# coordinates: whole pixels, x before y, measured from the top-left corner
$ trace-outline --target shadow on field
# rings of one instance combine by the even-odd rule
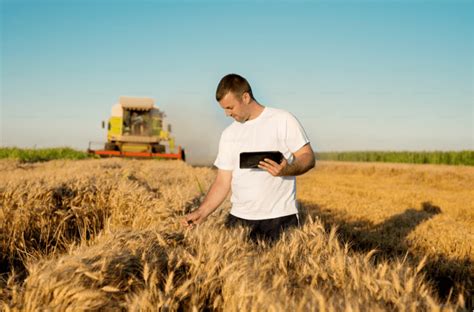
[[[82,241],[87,241],[101,232],[104,227],[109,213],[108,208],[97,204],[98,199],[105,197],[95,187],[85,188],[72,188],[64,183],[36,195],[38,207],[30,206],[22,206],[17,202],[23,198],[19,196],[11,199],[0,198],[0,202],[4,203],[5,216],[0,228],[0,292],[6,280],[13,275],[19,284],[27,277],[26,259],[41,255],[50,255],[65,252],[71,244],[76,244]],[[77,206],[78,202],[83,203],[79,210]],[[23,208],[17,210],[17,205]]]
[[[413,263],[421,262],[422,256],[410,252],[406,238],[418,225],[430,219],[436,215],[442,213],[441,208],[428,202],[421,203],[421,209],[409,208],[402,213],[393,216],[381,223],[376,224],[368,220],[349,221],[345,215],[329,208],[323,208],[314,202],[302,201],[300,212],[303,222],[310,216],[314,219],[320,219],[328,232],[332,226],[337,226],[339,239],[343,242],[349,242],[352,251],[367,252],[374,249],[378,251],[374,257],[374,261],[399,259],[403,259],[406,255],[408,260]],[[466,306],[468,310],[472,308],[473,281],[474,277],[471,269],[473,264],[469,258],[455,260],[449,259],[440,254],[427,259],[423,272],[437,290],[439,298],[443,300],[456,299],[458,294],[462,293],[466,301]]]

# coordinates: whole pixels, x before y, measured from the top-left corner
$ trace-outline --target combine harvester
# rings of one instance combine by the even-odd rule
[[[94,142],[89,142],[88,152],[103,157],[121,157],[144,158],[157,158],[178,159],[185,160],[185,152],[183,148],[175,145],[174,139],[171,135],[171,124],[165,125],[164,120],[165,114],[159,108],[154,106],[154,100],[150,98],[140,97],[126,97],[122,96],[117,104],[112,107],[112,113],[109,119],[107,129],[107,141],[102,149],[95,150],[90,147]],[[102,122],[102,128],[105,128],[105,122]]]

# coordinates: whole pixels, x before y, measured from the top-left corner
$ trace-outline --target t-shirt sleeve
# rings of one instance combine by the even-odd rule
[[[286,121],[285,142],[289,150],[293,153],[297,151],[306,144],[310,142],[308,137],[300,122],[291,114],[289,112]]]
[[[232,150],[232,146],[231,142],[224,132],[221,136],[219,143],[218,155],[214,163],[215,166],[220,169],[225,170],[233,170],[234,168],[233,155]]]

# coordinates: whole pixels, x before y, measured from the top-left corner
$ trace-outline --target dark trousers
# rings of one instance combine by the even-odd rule
[[[264,240],[271,243],[275,242],[279,239],[283,231],[290,228],[299,226],[299,222],[297,214],[276,218],[270,219],[254,220],[250,220],[239,218],[230,214],[229,214],[224,225],[228,228],[233,228],[239,226],[249,227],[250,231],[249,235],[251,240],[255,242],[259,240]]]

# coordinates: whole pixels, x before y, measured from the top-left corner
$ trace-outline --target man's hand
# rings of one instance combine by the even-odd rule
[[[303,174],[315,166],[315,160],[314,153],[309,142],[294,153],[293,152],[294,159],[292,163],[288,165],[288,161],[285,159],[279,164],[270,159],[265,159],[259,163],[258,167],[269,172],[273,176],[295,176]]]
[[[181,219],[180,222],[184,227],[189,228],[193,228],[193,226],[201,223],[220,206],[225,199],[231,188],[232,172],[231,170],[223,170],[219,169],[216,178],[204,200],[199,208],[188,214]]]
[[[283,161],[279,164],[272,160],[265,157],[264,161],[260,161],[258,167],[261,169],[265,170],[271,174],[273,176],[284,176],[285,170],[288,164],[287,160],[283,157]]]
[[[205,220],[207,216],[199,209],[196,210],[186,215],[181,221],[181,223],[184,227],[189,228],[193,228],[193,226],[201,223]]]

